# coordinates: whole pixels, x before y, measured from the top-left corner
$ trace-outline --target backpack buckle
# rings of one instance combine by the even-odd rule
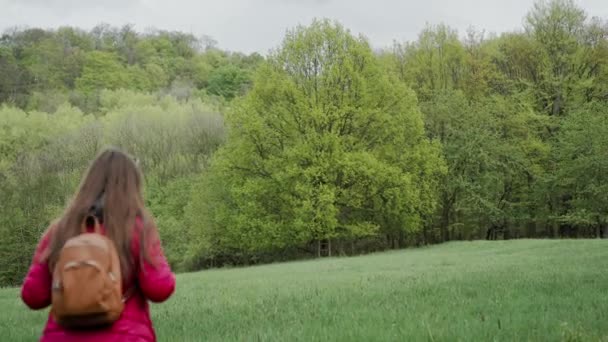
[[[61,288],[62,290],[61,284],[59,280],[57,280],[52,283],[52,291],[61,291]]]

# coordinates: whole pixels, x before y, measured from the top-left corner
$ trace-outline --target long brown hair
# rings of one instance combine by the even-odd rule
[[[134,258],[131,254],[130,244],[137,216],[143,219],[143,227],[140,237],[140,260],[150,261],[146,247],[147,238],[152,234],[158,234],[153,218],[145,208],[143,197],[143,177],[135,161],[125,153],[117,149],[107,149],[98,155],[89,168],[73,198],[56,224],[52,226],[50,245],[44,258],[52,269],[56,263],[61,249],[68,239],[80,234],[83,220],[90,214],[92,208],[96,202],[102,206],[102,220],[106,234],[116,245],[120,259],[122,276],[125,281],[130,277],[134,267]]]

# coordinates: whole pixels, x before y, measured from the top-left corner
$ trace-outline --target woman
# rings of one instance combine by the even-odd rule
[[[61,218],[47,229],[39,242],[30,268],[21,289],[21,296],[24,303],[32,309],[43,309],[51,304],[52,269],[58,258],[61,248],[67,240],[81,233],[81,224],[86,216],[92,213],[98,218],[103,233],[114,242],[119,255],[123,284],[122,288],[126,299],[124,309],[119,319],[110,326],[102,329],[79,331],[62,328],[50,314],[40,341],[156,341],[156,336],[151,322],[148,301],[163,302],[171,296],[175,287],[175,278],[163,253],[158,232],[153,219],[144,206],[142,176],[135,162],[127,155],[117,150],[110,149],[101,153],[91,165],[77,192]]]

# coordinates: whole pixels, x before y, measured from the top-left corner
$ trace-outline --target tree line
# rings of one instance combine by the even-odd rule
[[[148,205],[157,218],[171,264],[181,270],[328,255],[350,255],[368,251],[438,243],[451,240],[514,238],[607,237],[608,103],[608,24],[604,18],[591,17],[570,0],[537,1],[526,16],[523,29],[494,36],[470,29],[463,37],[446,25],[427,26],[414,42],[395,42],[393,46],[374,53],[366,37],[355,35],[336,21],[320,20],[289,30],[280,46],[265,57],[221,51],[210,38],[198,39],[182,33],[158,31],[137,34],[129,26],[117,29],[102,25],[87,33],[70,27],[51,31],[34,29],[9,31],[0,41],[0,137],[0,230],[2,234],[0,284],[19,283],[38,237],[69,198],[88,162],[103,145],[117,145],[138,157],[146,176]]]
[[[88,113],[99,110],[99,92],[103,90],[129,89],[144,92],[160,91],[171,92],[180,97],[211,95],[229,100],[244,93],[250,83],[251,73],[264,58],[256,53],[248,55],[220,50],[213,39],[207,36],[197,37],[187,33],[151,29],[144,33],[136,32],[131,25],[117,27],[101,24],[88,31],[72,27],[62,27],[52,30],[33,28],[7,30],[0,38],[0,101],[23,108],[51,111],[64,102],[68,102]]]

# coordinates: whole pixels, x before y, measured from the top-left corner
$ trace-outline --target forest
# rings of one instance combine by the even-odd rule
[[[608,20],[583,11],[573,0],[537,1],[528,11],[519,30],[491,35],[481,30],[457,31],[442,23],[423,27],[417,39],[378,49],[363,35],[327,18],[289,29],[280,45],[265,56],[221,50],[211,37],[161,30],[135,31],[132,26],[114,27],[102,24],[88,31],[71,26],[54,29],[16,28],[3,32],[0,42],[0,287],[20,284],[42,231],[63,212],[89,163],[104,146],[118,146],[138,158],[146,179],[146,204],[155,217],[170,264],[178,271],[328,256],[349,255],[459,240],[537,238],[608,238]]]

